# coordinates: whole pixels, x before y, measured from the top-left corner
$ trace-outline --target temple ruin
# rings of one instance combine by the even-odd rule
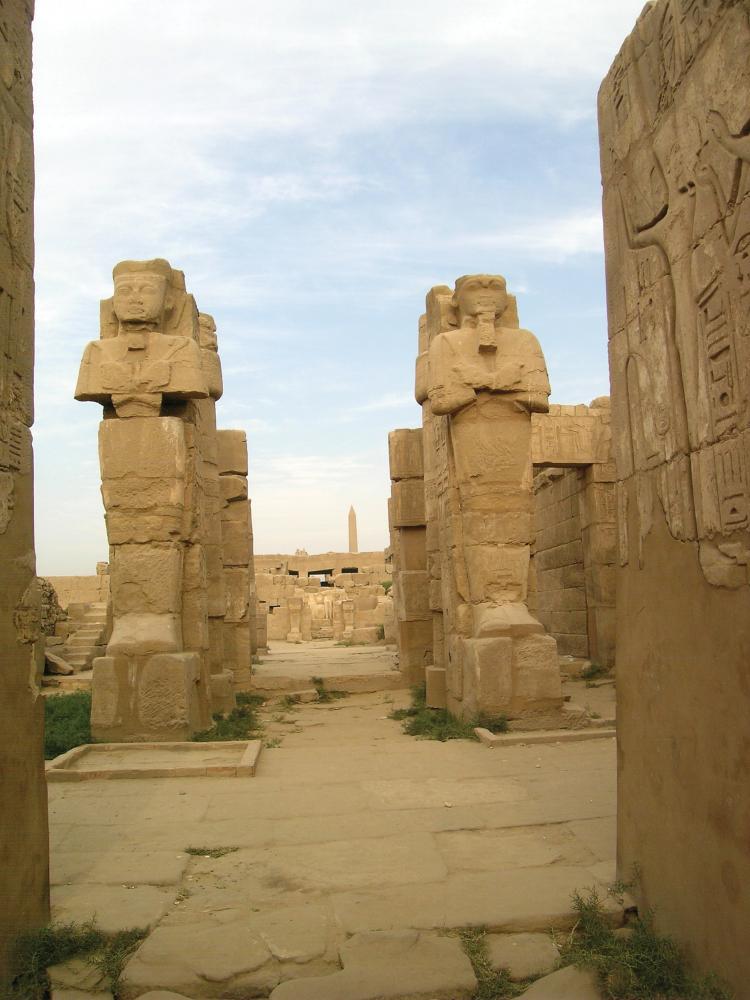
[[[683,947],[696,969],[715,969],[744,997],[749,976],[747,658],[750,647],[750,437],[748,309],[750,305],[750,14],[745,0],[655,0],[647,4],[601,87],[599,107],[611,393],[578,405],[553,404],[542,344],[520,325],[515,298],[499,274],[470,274],[430,289],[419,325],[416,389],[422,425],[389,433],[388,549],[360,553],[354,507],[348,513],[348,552],[254,554],[247,434],[219,427],[223,383],[215,320],[199,310],[182,273],[162,258],[116,264],[113,295],[101,301],[99,338],[85,347],[75,398],[100,404],[99,457],[109,554],[90,576],[36,578],[33,524],[33,303],[31,2],[13,0],[0,6],[0,107],[5,156],[0,188],[0,642],[2,694],[0,987],[9,980],[11,944],[17,935],[55,921],[114,933],[144,927],[118,973],[118,995],[267,996],[277,999],[477,995],[479,966],[460,945],[458,932],[476,931],[495,969],[509,969],[528,946],[536,962],[511,979],[550,974],[547,996],[596,996],[596,979],[565,967],[549,927],[576,934],[572,895],[592,885],[604,896],[616,873],[634,896],[605,906],[608,922],[632,922],[636,906]],[[74,769],[64,753],[43,770],[44,660],[66,680],[92,688],[91,744],[72,753],[132,754],[136,768]],[[250,792],[262,740],[193,742],[255,690],[264,692],[264,747],[286,746]],[[618,720],[569,706],[570,663],[603,674],[615,668]],[[98,965],[74,960],[48,970],[51,997],[111,997]],[[431,708],[483,744],[415,744],[396,724]],[[175,748],[205,760],[173,783],[163,757]],[[52,827],[54,895],[50,912],[48,821]],[[425,686],[426,708],[408,702],[411,686]],[[290,672],[273,674],[276,643]],[[135,792],[107,779],[138,777]]]

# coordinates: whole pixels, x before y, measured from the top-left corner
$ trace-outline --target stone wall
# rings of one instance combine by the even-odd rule
[[[0,665],[2,680],[0,695],[0,813],[5,819],[0,825],[0,985],[7,980],[10,942],[15,935],[44,923],[49,916],[47,807],[43,754],[43,701],[39,686],[44,657],[40,637],[40,607],[35,575],[33,508],[33,459],[32,450],[34,309],[33,286],[33,155],[32,132],[31,39],[32,2],[13,0],[0,6],[0,48],[3,57],[0,78],[0,130],[3,153],[0,188]]]
[[[110,598],[110,580],[108,574],[103,574],[80,576],[52,576],[46,577],[54,588],[57,594],[61,607],[66,608],[71,604],[83,604],[105,602]]]
[[[548,470],[534,477],[534,541],[532,548],[529,609],[557,641],[559,655],[586,658],[589,654],[586,592],[579,506],[584,486],[582,470],[574,468]]]
[[[327,569],[334,576],[342,573],[345,569],[377,573],[378,583],[391,578],[390,560],[386,552],[381,550],[362,552],[329,552],[317,554],[255,554],[254,561],[256,573],[288,574],[295,573],[302,577],[307,577],[309,573],[316,573]]]
[[[619,567],[617,571],[618,801],[618,864],[623,877],[640,868],[639,903],[655,910],[656,925],[686,945],[699,965],[714,968],[745,996],[750,975],[747,929],[750,924],[750,802],[748,795],[748,747],[750,628],[750,326],[750,61],[750,10],[743,0],[659,0],[645,8],[602,85],[599,97],[612,405],[616,465]]]

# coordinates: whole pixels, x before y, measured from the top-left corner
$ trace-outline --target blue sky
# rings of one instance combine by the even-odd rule
[[[536,333],[545,349],[555,402],[585,402],[608,391],[595,91],[642,6],[642,0],[464,0],[136,0],[38,0],[35,24],[35,85],[37,301],[36,529],[39,572],[51,575],[90,573],[107,556],[96,445],[100,406],[72,401],[78,366],[86,342],[98,337],[98,300],[111,294],[111,268],[120,259],[162,256],[182,270],[200,308],[216,317],[226,390],[217,410],[219,426],[247,429],[256,552],[344,550],[349,504],[358,511],[360,548],[381,548],[387,544],[387,431],[421,422],[412,393],[417,324],[428,288],[474,271],[503,273],[518,298],[521,323]]]

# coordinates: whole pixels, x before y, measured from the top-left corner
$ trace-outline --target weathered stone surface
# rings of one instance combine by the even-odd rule
[[[595,974],[587,970],[579,970],[572,966],[568,966],[538,980],[520,996],[526,1000],[602,1000],[602,996],[596,984]]]
[[[618,739],[620,744],[618,863],[623,874],[639,866],[639,904],[656,909],[656,926],[683,942],[698,966],[717,970],[741,994],[750,980],[750,953],[746,947],[750,874],[747,816],[747,656],[750,645],[750,480],[748,473],[750,358],[748,354],[750,155],[747,124],[750,95],[750,14],[743,0],[682,5],[662,0],[646,6],[600,87],[599,112],[618,527],[617,612]],[[672,747],[667,768],[656,765],[665,747]],[[709,927],[700,914],[711,912]]]
[[[527,934],[488,935],[486,939],[487,953],[493,968],[507,970],[510,978],[517,981],[551,972],[556,966],[560,958],[559,951],[548,934]]]
[[[82,923],[95,919],[98,928],[107,934],[135,927],[143,928],[150,927],[157,923],[173,902],[174,892],[150,886],[140,885],[129,888],[125,886],[94,885],[86,883],[78,883],[71,885],[62,885],[52,888],[52,916],[55,921]]]
[[[0,656],[2,663],[2,690],[0,694],[0,813],[13,819],[0,825],[0,899],[0,985],[7,977],[9,944],[19,933],[43,925],[48,917],[47,854],[47,811],[43,761],[43,701],[40,690],[43,670],[40,593],[36,582],[33,525],[33,464],[32,453],[34,324],[33,264],[34,256],[33,205],[34,175],[33,155],[31,57],[33,3],[19,0],[2,8],[2,86],[0,90],[0,128],[3,138],[0,166],[0,330],[0,581]]]
[[[341,947],[343,970],[330,976],[296,980],[281,984],[271,994],[272,1000],[383,1000],[387,998],[428,997],[438,1000],[468,1000],[478,986],[473,970],[457,939],[410,931],[388,934],[368,933],[355,935]]]
[[[164,989],[193,994],[203,983],[225,985],[240,976],[257,971],[271,959],[270,950],[257,933],[251,932],[245,923],[230,923],[219,926],[208,926],[204,924],[157,927],[128,962],[123,972],[122,981],[127,995],[138,996],[138,989]]]

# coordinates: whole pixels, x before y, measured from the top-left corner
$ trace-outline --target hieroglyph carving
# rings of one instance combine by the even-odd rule
[[[610,333],[610,363],[618,425],[629,428],[615,443],[619,479],[636,478],[639,550],[652,522],[651,503],[659,498],[671,534],[679,540],[698,540],[700,564],[709,583],[735,588],[747,583],[750,557],[750,477],[748,467],[750,423],[750,134],[750,108],[736,97],[749,91],[750,71],[741,45],[727,43],[748,31],[748,5],[730,0],[668,0],[647,6],[601,88],[599,100]],[[699,58],[701,71],[690,72]]]

